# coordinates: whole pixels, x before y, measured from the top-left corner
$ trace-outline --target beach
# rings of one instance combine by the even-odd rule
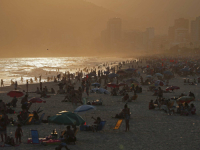
[[[143,92],[137,94],[138,96],[137,100],[128,103],[131,112],[130,123],[130,131],[124,133],[125,127],[125,121],[123,120],[121,127],[117,130],[113,130],[114,127],[118,119],[112,118],[123,109],[125,102],[122,102],[122,96],[112,96],[104,94],[90,93],[89,98],[84,91],[83,98],[86,98],[90,102],[101,98],[103,102],[103,106],[96,106],[96,111],[86,113],[82,116],[88,125],[92,125],[94,121],[91,117],[99,117],[107,122],[103,130],[98,132],[84,131],[79,130],[76,136],[77,140],[76,145],[68,145],[69,150],[107,150],[111,149],[116,150],[116,149],[123,150],[150,150],[148,149],[157,150],[180,150],[199,149],[199,127],[200,123],[199,112],[200,105],[199,101],[200,97],[199,92],[199,84],[195,85],[184,85],[183,77],[175,76],[176,77],[169,80],[169,85],[179,86],[181,90],[176,90],[170,93],[163,93],[164,98],[178,97],[182,93],[188,94],[190,90],[196,95],[196,101],[192,102],[197,107],[196,115],[182,116],[176,114],[172,115],[159,110],[149,110],[148,106],[150,99],[154,100],[157,98],[153,96],[153,92],[148,91],[148,86],[142,86]],[[47,137],[55,128],[58,133],[66,129],[66,125],[58,125],[50,123],[45,124],[43,123],[39,125],[30,125],[22,126],[23,133],[21,146],[2,148],[3,149],[16,150],[27,149],[32,150],[39,149],[37,150],[55,149],[56,145],[51,145],[45,146],[38,144],[27,144],[27,139],[31,137],[30,130],[38,130],[39,137]],[[43,98],[47,103],[34,104],[33,103],[29,111],[31,112],[40,107],[45,114],[44,119],[48,116],[52,116],[61,111],[65,110],[73,112],[81,104],[74,105],[70,102],[61,102],[65,96],[64,94],[52,94],[50,98]],[[14,86],[0,87],[0,98],[6,103],[10,102],[12,98],[6,95],[9,91],[14,90]],[[51,82],[43,83],[43,87],[46,86],[49,88],[53,87],[57,92],[58,88],[58,83]],[[7,128],[7,134],[14,137],[16,126],[9,125]],[[36,88],[39,87],[39,83],[35,84],[29,84],[29,91],[36,91]],[[20,102],[21,98],[19,98],[15,111],[18,113],[21,109]],[[26,90],[26,85],[19,85],[18,87],[19,91]],[[33,97],[38,97],[39,95],[35,93],[29,93],[29,99]],[[16,114],[8,114],[9,118],[12,117],[17,120]],[[77,83],[74,88],[77,89],[82,83]],[[126,64],[122,69],[129,68],[130,64]],[[147,74],[143,74],[141,70],[140,71],[144,79]],[[133,96],[133,92],[129,92],[129,96]],[[160,87],[164,90],[167,86]],[[192,81],[195,78],[189,76]],[[143,61],[143,66],[146,65]],[[135,78],[139,81],[141,79]],[[110,88],[108,88],[109,92]]]

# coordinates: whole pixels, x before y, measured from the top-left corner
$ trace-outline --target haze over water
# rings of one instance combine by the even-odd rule
[[[22,84],[24,83],[25,84],[26,79],[30,79],[31,77],[34,81],[35,76],[36,77],[38,78],[41,74],[43,79],[41,80],[46,81],[47,77],[55,76],[57,75],[57,71],[55,70],[59,69],[59,72],[65,73],[63,72],[68,71],[75,73],[80,69],[78,68],[82,69],[86,67],[91,68],[95,67],[98,69],[97,65],[98,66],[99,66],[106,62],[111,64],[111,62],[116,64],[119,62],[124,61],[124,58],[112,58],[106,57],[108,58],[96,57],[51,57],[47,58],[43,57],[45,58],[0,58],[0,79],[1,79],[5,80],[4,85],[10,85],[11,83],[11,79],[14,81],[18,81],[18,84]],[[22,76],[24,80],[24,82],[23,83],[20,81]],[[104,69],[106,68],[102,67],[100,68]]]

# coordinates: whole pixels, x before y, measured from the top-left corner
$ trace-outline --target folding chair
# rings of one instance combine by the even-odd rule
[[[39,144],[39,138],[38,131],[36,130],[31,130],[32,140],[32,144]]]
[[[123,120],[121,119],[119,119],[116,124],[114,128],[112,129],[117,130],[119,129],[121,125]]]

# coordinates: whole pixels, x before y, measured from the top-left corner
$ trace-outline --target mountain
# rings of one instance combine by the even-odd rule
[[[111,18],[121,16],[113,12],[91,3],[81,0],[57,0],[59,1],[51,0],[15,0],[11,1],[5,0],[0,0],[0,57],[32,57],[41,56],[41,57],[48,56],[80,56],[93,55],[97,53],[91,47],[93,40],[100,36],[101,31],[106,28],[107,21]]]
[[[135,28],[142,30],[147,27],[155,27],[156,31],[158,34],[163,33],[167,33],[168,27],[172,25],[175,19],[182,18],[192,19],[198,16],[200,16],[199,1],[200,0],[85,0],[91,2],[99,6],[101,6],[113,11],[126,15],[126,16],[134,19],[135,23]]]

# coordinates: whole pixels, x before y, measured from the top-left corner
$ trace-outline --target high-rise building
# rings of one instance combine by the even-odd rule
[[[112,47],[116,45],[121,41],[122,35],[122,22],[120,18],[113,18],[109,20],[107,24],[107,26],[108,38],[110,47]]]
[[[197,44],[199,45],[200,41],[200,16],[196,18],[196,20],[191,21],[191,43],[192,41],[194,45],[198,45]]]
[[[180,18],[178,20],[177,18],[174,22],[174,26],[169,27],[168,33],[168,37],[170,42],[176,44],[186,42],[189,38],[189,21],[188,19]]]
[[[147,28],[145,32],[143,34],[143,44],[146,50],[151,49],[152,48],[153,40],[155,35],[154,30],[154,28],[150,27],[151,28]]]

